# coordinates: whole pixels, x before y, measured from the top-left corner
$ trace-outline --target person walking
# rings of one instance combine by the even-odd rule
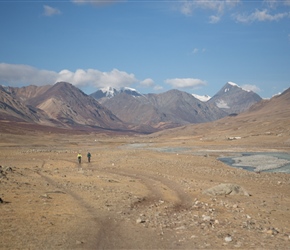
[[[77,157],[78,159],[79,165],[81,163],[81,159],[82,157],[81,153],[78,153]]]
[[[87,154],[88,162],[90,162],[91,157],[91,153],[89,151]]]

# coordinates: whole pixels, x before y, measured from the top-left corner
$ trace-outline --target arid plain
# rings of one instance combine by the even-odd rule
[[[211,123],[185,127],[148,135],[65,130],[21,124],[1,122],[0,159],[1,170],[0,183],[0,249],[251,249],[289,249],[290,239],[290,196],[290,175],[283,173],[257,173],[227,166],[216,158],[236,152],[289,152],[290,140],[289,119],[278,113],[279,119],[268,118],[255,120],[251,117],[227,118]],[[203,192],[221,184],[234,184],[241,189],[232,190],[232,194],[210,195]],[[86,154],[89,150],[92,155],[91,163],[87,163]],[[82,163],[78,164],[76,155],[82,153]],[[227,140],[231,136],[240,136],[240,140]],[[231,195],[240,190],[240,194]]]

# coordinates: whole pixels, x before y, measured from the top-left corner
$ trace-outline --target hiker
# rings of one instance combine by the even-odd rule
[[[79,165],[81,163],[81,159],[82,157],[81,153],[78,153],[77,157],[78,159]]]
[[[91,153],[89,151],[87,154],[88,162],[90,162],[91,157]]]

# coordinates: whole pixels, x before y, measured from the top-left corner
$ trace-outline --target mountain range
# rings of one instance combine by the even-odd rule
[[[64,128],[88,128],[116,130],[131,130],[145,133],[149,133],[164,129],[177,127],[188,124],[203,123],[217,120],[229,115],[241,113],[262,100],[257,94],[251,91],[246,91],[237,85],[230,82],[226,84],[216,95],[209,99],[209,97],[201,97],[174,89],[160,94],[141,94],[137,90],[130,88],[124,88],[116,89],[111,87],[99,90],[89,95],[84,94],[81,90],[69,83],[63,82],[59,82],[53,85],[17,87],[6,87],[0,86],[0,120],[9,120],[18,121]]]
[[[274,145],[276,140],[281,146],[281,142],[285,147],[279,149],[287,151],[290,145],[290,87],[282,93],[271,98],[272,99],[262,100],[254,104],[247,110],[236,116],[227,116],[221,119],[205,124],[191,124],[177,128],[173,128],[168,130],[160,131],[151,136],[179,137],[188,138],[197,136],[199,141],[206,140],[216,140],[220,139],[224,140],[230,138],[248,138],[248,141],[252,140],[252,141],[257,142],[260,140],[270,142]]]

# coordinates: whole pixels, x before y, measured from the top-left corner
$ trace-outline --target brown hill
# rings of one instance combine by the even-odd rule
[[[154,134],[154,136],[158,136],[173,137],[187,139],[194,137],[196,142],[201,142],[205,140],[216,141],[225,140],[223,141],[234,140],[240,141],[244,138],[252,140],[254,144],[263,141],[266,143],[267,141],[272,142],[279,141],[279,143],[289,147],[290,143],[290,87],[280,95],[274,97],[269,100],[264,100],[254,105],[247,111],[233,117],[229,116],[216,121],[203,124],[193,125],[189,125],[178,128],[162,131]]]
[[[53,85],[41,86],[42,87],[31,86],[20,88],[8,88],[8,91],[1,93],[1,97],[9,96],[9,100],[6,98],[2,103],[12,103],[10,110],[6,112],[10,119],[17,117],[21,120],[29,122],[34,122],[40,124],[57,126],[62,127],[91,127],[109,129],[113,129],[126,130],[127,128],[125,124],[110,111],[106,108],[98,103],[94,98],[90,97],[71,84],[64,82],[60,82]]]
[[[59,120],[64,124],[71,126],[85,125],[89,126],[105,128],[117,129],[124,129],[125,127],[123,123],[110,111],[101,105],[94,99],[85,94],[80,90],[71,84],[64,82],[59,82],[49,88],[41,94],[37,95],[33,98],[27,100],[27,103],[44,111],[53,119]]]
[[[8,89],[13,96],[18,98],[21,101],[25,103],[28,100],[38,96],[42,94],[46,91],[52,86],[50,85],[40,86],[30,85],[29,86],[25,86],[20,88],[18,87],[9,87]]]
[[[34,123],[41,123],[47,120],[48,125],[49,124],[53,124],[49,121],[49,117],[41,110],[29,105],[26,105],[22,102],[16,98],[14,96],[9,90],[4,88],[0,85],[0,119],[2,120],[13,121],[24,121]]]

